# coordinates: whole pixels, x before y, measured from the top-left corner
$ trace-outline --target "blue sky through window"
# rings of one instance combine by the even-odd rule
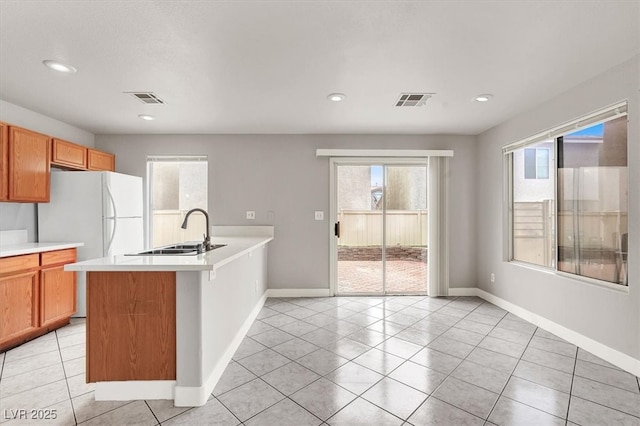
[[[382,186],[383,184],[383,167],[381,166],[371,166],[371,186]]]
[[[603,135],[604,127],[604,123],[601,123],[569,134],[566,136],[598,136],[602,137]]]

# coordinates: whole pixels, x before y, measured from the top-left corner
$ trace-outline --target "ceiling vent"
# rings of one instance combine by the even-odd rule
[[[435,95],[434,93],[402,93],[397,100],[395,104],[396,107],[421,107],[426,103],[428,99]]]
[[[130,94],[135,98],[139,100],[145,104],[165,104],[165,102],[152,92],[124,92]]]

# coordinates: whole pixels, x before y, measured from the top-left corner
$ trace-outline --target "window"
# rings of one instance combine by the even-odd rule
[[[549,149],[545,148],[524,148],[524,171],[525,179],[549,179]]]
[[[627,106],[625,102],[514,144],[504,147],[509,171],[509,224],[510,236],[509,259],[534,264],[572,274],[617,284],[627,285],[628,196],[627,127]]]
[[[554,143],[552,139],[538,143],[529,148],[520,149],[513,152],[514,161],[512,215],[513,249],[513,259],[548,267],[553,267],[555,263],[555,183],[553,179],[549,179],[549,162],[554,160],[549,158],[549,154],[553,151]],[[539,175],[536,165],[540,157],[544,157],[546,177],[537,179]],[[533,177],[530,178],[531,166]]]
[[[149,224],[148,241],[150,247],[158,247],[170,244],[191,241],[202,241],[202,236],[206,231],[205,217],[200,214],[194,214],[190,216],[187,230],[181,229],[181,225],[187,212],[194,208],[208,209],[207,195],[208,191],[208,162],[206,156],[149,156],[147,160],[147,176],[149,200]]]

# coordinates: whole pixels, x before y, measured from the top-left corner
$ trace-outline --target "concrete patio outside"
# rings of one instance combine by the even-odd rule
[[[382,261],[358,260],[339,260],[338,265],[338,294],[361,293],[383,293],[383,275],[382,271],[383,265]],[[413,260],[386,260],[386,285],[384,289],[387,293],[405,294],[410,293],[427,293],[427,263]]]

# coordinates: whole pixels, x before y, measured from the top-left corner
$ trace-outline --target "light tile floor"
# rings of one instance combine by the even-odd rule
[[[84,322],[79,321],[0,355],[0,422],[3,426],[16,423],[49,424],[250,425],[536,425],[640,425],[640,383],[638,378],[541,329],[478,298],[435,298],[409,296],[287,299],[268,299],[205,406],[191,409],[174,407],[169,401],[94,402],[92,385],[84,383]],[[23,409],[27,415],[56,415],[57,419],[11,421]]]

